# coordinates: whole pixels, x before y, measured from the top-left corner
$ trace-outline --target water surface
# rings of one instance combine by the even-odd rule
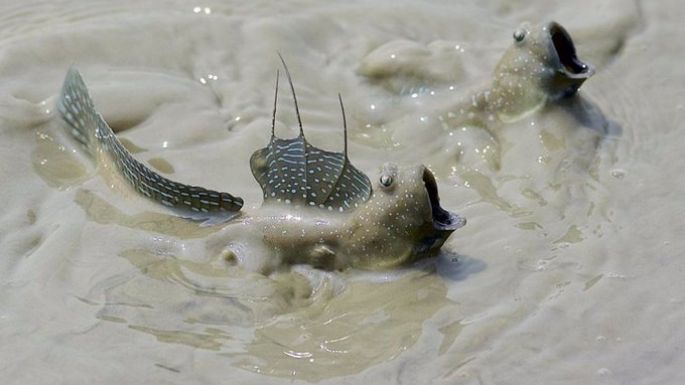
[[[79,383],[223,383],[260,384],[298,383],[573,384],[676,384],[685,380],[683,347],[684,189],[682,162],[685,79],[682,5],[676,1],[530,2],[515,1],[397,2],[240,2],[155,0],[143,2],[26,2],[0,6],[0,372],[6,384]],[[261,194],[248,169],[249,155],[268,141],[277,51],[284,55],[294,76],[307,137],[319,147],[342,149],[342,132],[336,92],[346,99],[352,161],[370,175],[383,160],[427,164],[438,176],[443,206],[467,216],[469,224],[453,235],[437,259],[385,273],[319,271],[305,266],[268,277],[244,272],[228,264],[206,241],[216,231],[174,217],[147,202],[118,189],[65,140],[53,118],[54,99],[69,66],[76,63],[92,90],[96,105],[136,157],[170,178],[244,196],[248,212],[261,204]],[[445,122],[456,102],[489,81],[494,67],[520,21],[542,22],[553,19],[566,26],[576,41],[580,57],[596,65],[598,73],[582,87],[583,104],[558,104],[503,127],[495,140],[485,124]],[[297,135],[295,115],[283,96],[276,130],[284,137]]]

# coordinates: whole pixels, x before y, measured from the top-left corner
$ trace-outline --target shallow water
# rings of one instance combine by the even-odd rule
[[[683,311],[685,180],[681,175],[685,82],[682,6],[675,1],[637,3],[628,1],[580,2],[464,1],[460,4],[376,1],[354,4],[287,2],[188,2],[159,0],[143,2],[30,2],[0,6],[0,280],[0,372],[6,384],[79,383],[294,383],[579,384],[675,384],[685,382]],[[53,104],[68,66],[77,64],[92,91],[96,105],[136,157],[172,179],[230,192],[245,199],[247,212],[261,205],[261,193],[248,168],[249,155],[268,141],[277,53],[282,52],[292,71],[308,139],[326,149],[342,149],[342,132],[336,92],[343,94],[348,114],[351,160],[370,174],[385,160],[427,164],[438,176],[442,205],[468,217],[468,225],[454,233],[438,258],[385,273],[320,271],[303,265],[268,277],[236,269],[211,250],[214,230],[177,218],[119,188],[66,140],[54,119]],[[579,101],[553,105],[500,128],[496,141],[484,125],[450,122],[450,107],[486,83],[520,21],[544,22],[552,18],[567,27],[576,42],[579,56],[597,66],[597,74],[582,87]],[[287,96],[281,97],[277,129],[283,137],[296,135],[296,121]]]

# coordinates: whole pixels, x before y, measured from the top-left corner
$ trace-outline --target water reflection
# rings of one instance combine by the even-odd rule
[[[304,379],[310,381],[356,373],[376,364],[393,359],[413,346],[421,335],[423,322],[430,318],[438,310],[454,303],[446,298],[447,286],[438,276],[416,271],[396,281],[376,283],[359,281],[350,284],[344,292],[324,303],[315,303],[292,313],[279,316],[276,322],[256,330],[255,339],[247,347],[247,354],[240,355],[239,366],[249,370],[274,376]]]
[[[83,180],[87,175],[87,170],[84,166],[74,154],[72,150],[58,142],[55,138],[46,131],[39,129],[36,133],[36,146],[31,155],[31,158],[34,171],[50,186],[62,189],[75,184]]]
[[[443,276],[451,275],[453,279],[461,279],[484,268],[484,264],[466,258],[459,266],[461,273],[451,272],[443,265],[438,266],[439,275],[423,270],[411,270],[389,280],[348,279],[345,274],[324,272],[309,268],[301,274],[296,270],[271,276],[249,275],[224,263],[217,257],[209,261],[197,262],[167,254],[157,254],[141,249],[130,249],[121,254],[135,269],[97,284],[92,296],[102,293],[106,299],[97,315],[100,319],[117,323],[151,336],[161,343],[178,344],[217,352],[237,367],[262,374],[313,381],[356,373],[377,364],[393,359],[412,347],[422,335],[424,322],[429,319],[440,309],[456,305],[447,298],[447,286]],[[461,329],[459,322],[442,327],[444,351],[451,345]]]

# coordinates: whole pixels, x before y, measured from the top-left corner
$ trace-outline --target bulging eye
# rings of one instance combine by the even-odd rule
[[[388,187],[393,183],[393,179],[392,176],[386,175],[381,175],[380,180],[381,185]]]
[[[522,42],[525,39],[527,32],[526,30],[522,28],[518,28],[513,32],[513,36],[514,40],[518,42]]]

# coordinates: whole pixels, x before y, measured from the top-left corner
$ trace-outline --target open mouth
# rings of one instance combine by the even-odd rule
[[[422,178],[429,197],[432,213],[433,226],[437,230],[449,231],[450,232],[462,227],[466,224],[466,220],[458,215],[442,208],[439,203],[439,198],[437,185],[434,176],[428,169],[424,169]]]
[[[593,73],[592,67],[578,59],[576,53],[575,46],[568,32],[560,25],[554,22],[549,25],[549,30],[551,41],[563,67],[568,76],[578,78],[585,78],[591,76]]]

